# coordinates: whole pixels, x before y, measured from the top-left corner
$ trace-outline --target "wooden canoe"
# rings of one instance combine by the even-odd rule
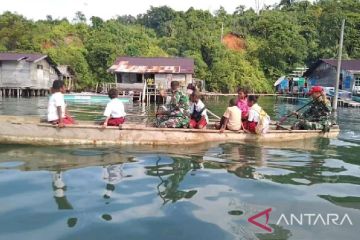
[[[241,142],[278,143],[319,137],[334,138],[339,134],[339,130],[338,126],[334,126],[329,132],[325,133],[319,130],[270,130],[267,134],[259,135],[241,132],[226,131],[220,134],[218,130],[205,129],[207,130],[183,129],[162,129],[133,124],[125,124],[120,127],[108,127],[105,129],[90,122],[80,122],[76,125],[59,128],[47,123],[40,123],[39,117],[21,116],[0,116],[0,143],[14,143],[44,145],[100,145],[104,144],[127,145],[183,145],[213,142]]]

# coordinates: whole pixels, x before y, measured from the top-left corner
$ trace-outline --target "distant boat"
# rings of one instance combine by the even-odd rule
[[[360,102],[360,95],[353,95],[352,98],[353,101]]]
[[[108,96],[109,95],[84,92],[82,93],[76,93],[64,94],[64,100],[67,102],[79,103],[94,104],[105,104],[110,101],[110,100]],[[118,98],[124,103],[132,103],[133,101],[133,96],[129,95],[124,95],[126,96],[119,96]]]

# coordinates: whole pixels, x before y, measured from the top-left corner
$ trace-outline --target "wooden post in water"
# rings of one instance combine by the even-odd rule
[[[345,19],[342,20],[341,31],[339,47],[338,55],[337,70],[336,80],[335,91],[333,101],[333,112],[336,112],[338,104],[338,99],[339,87],[340,79],[341,65],[342,53],[343,43],[344,31],[345,23]]]

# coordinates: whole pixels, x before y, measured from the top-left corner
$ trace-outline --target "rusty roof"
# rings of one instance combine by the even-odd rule
[[[353,71],[360,71],[360,61],[359,59],[355,59],[353,60],[342,60],[341,63],[341,68],[342,70]],[[336,68],[337,66],[337,60],[335,59],[320,59],[309,68],[303,75],[305,76],[309,76],[321,63],[325,63],[332,66]]]
[[[190,58],[158,57],[118,57],[113,65],[109,69],[110,72],[117,72],[140,73],[171,73],[194,74],[194,60]]]
[[[4,52],[0,53],[0,61],[16,61],[25,60],[29,62],[34,62],[42,59],[47,57],[47,55],[36,53],[13,53]]]
[[[341,63],[341,69],[345,70],[354,71],[360,71],[360,60],[342,60]],[[331,59],[322,59],[322,61],[330,65],[337,67],[337,60]]]

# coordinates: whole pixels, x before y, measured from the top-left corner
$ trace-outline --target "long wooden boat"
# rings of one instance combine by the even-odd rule
[[[190,129],[162,129],[133,124],[125,124],[120,127],[111,127],[103,128],[90,122],[79,122],[75,125],[63,128],[59,128],[47,123],[41,123],[38,117],[22,116],[0,116],[0,143],[14,143],[44,145],[100,145],[104,144],[127,145],[131,144],[138,145],[183,145],[214,142],[249,142],[270,143],[294,141],[320,137],[331,138],[335,138],[339,134],[339,130],[338,126],[333,126],[330,131],[325,133],[319,130],[269,130],[269,132],[263,135],[249,134],[242,131],[238,132],[228,131],[221,133],[217,130],[208,129],[204,130]]]

